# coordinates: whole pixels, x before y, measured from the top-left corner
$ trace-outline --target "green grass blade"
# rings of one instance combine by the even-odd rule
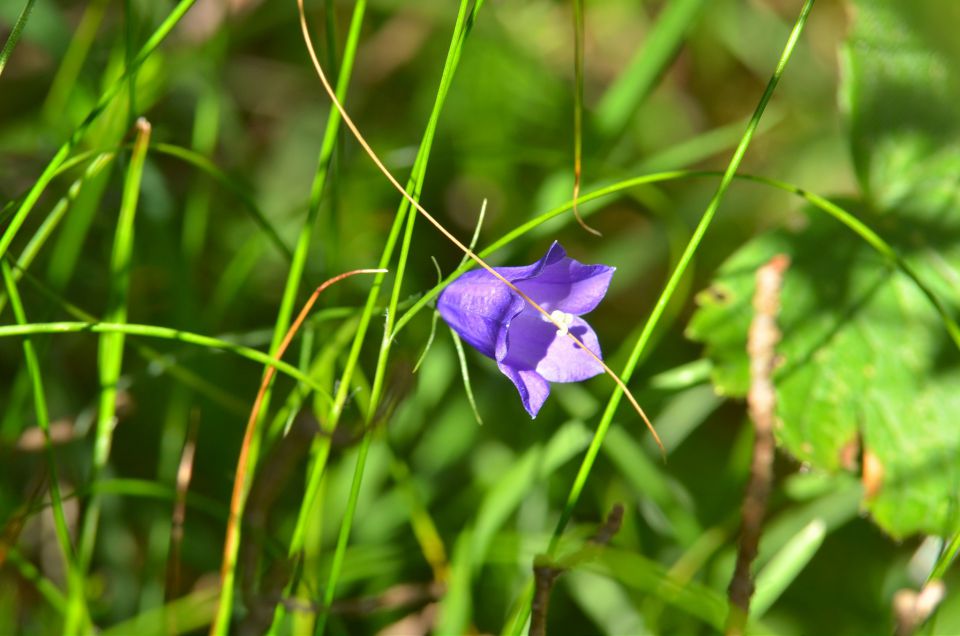
[[[25,558],[14,546],[9,546],[6,559],[15,566],[23,578],[33,584],[36,589],[53,608],[60,614],[65,614],[67,605],[67,598],[55,584],[41,573],[38,568]]]
[[[664,70],[672,59],[686,34],[708,4],[705,0],[673,0],[666,4],[655,25],[628,66],[604,95],[596,109],[595,116],[597,126],[608,139],[617,137],[628,124],[630,118],[643,100],[649,93]]]
[[[180,0],[140,50],[125,74],[103,92],[97,104],[64,144],[58,150],[30,189],[0,237],[0,258],[5,255],[21,226],[60,167],[68,158],[86,131],[122,89],[125,84],[127,74],[138,68],[153,52],[173,29],[183,16],[196,0]]]
[[[714,195],[707,207],[679,262],[675,268],[656,303],[633,350],[628,361],[620,375],[624,382],[628,382],[646,349],[656,327],[712,221],[720,204],[740,165],[763,113],[786,67],[812,8],[814,0],[806,0],[775,70],[755,110],[753,115]],[[613,391],[596,433],[572,488],[552,539],[550,553],[556,547],[560,536],[571,516],[574,505],[578,499],[622,396],[622,391],[618,388]]]
[[[327,403],[332,405],[333,399],[324,387],[305,375],[295,366],[272,357],[268,354],[232,341],[172,328],[141,324],[98,322],[64,322],[32,323],[24,325],[10,325],[0,326],[0,337],[22,336],[38,334],[59,334],[89,332],[94,333],[113,333],[163,339],[182,342],[210,349],[228,351],[262,365],[269,365],[295,380],[308,385],[325,399]]]
[[[45,119],[55,122],[61,118],[66,106],[68,99],[76,84],[79,74],[94,41],[108,4],[110,0],[92,0],[87,6],[72,38],[54,78],[42,108]]]
[[[456,331],[450,330],[456,352],[466,395],[474,416],[478,425],[483,425],[483,420],[478,409],[472,388],[466,356],[462,342]]]
[[[750,602],[750,614],[752,618],[762,617],[770,607],[790,585],[815,555],[823,543],[828,528],[824,520],[818,518],[810,522],[785,545],[756,575],[756,590]]]
[[[185,203],[181,241],[186,257],[194,267],[204,248],[207,231],[211,193],[210,182],[195,179]],[[197,104],[192,135],[192,147],[197,154],[207,158],[212,157],[217,144],[221,112],[221,101],[218,85],[208,85],[203,88]],[[254,216],[262,218],[257,209]]]
[[[467,12],[468,0],[461,0],[454,29],[434,103],[406,190],[414,200],[419,199],[426,173],[427,165],[440,115],[460,59],[462,50],[483,0],[477,0],[469,17]],[[401,201],[396,217],[397,221],[406,218],[406,225],[399,255],[373,382],[366,415],[368,423],[372,421],[382,394],[402,286],[418,211],[410,205],[405,196]],[[352,511],[356,505],[355,496],[359,494],[359,486],[356,491],[351,491],[346,514],[342,520],[333,562],[325,591],[325,606],[329,606],[333,599],[352,523]],[[369,319],[364,322],[363,317],[348,364],[355,364]],[[360,482],[365,466],[366,454],[361,452],[356,465],[355,481]],[[337,397],[337,403],[342,404],[340,397],[346,398],[346,390],[350,384],[346,369],[340,384],[341,390]],[[325,628],[327,614],[323,613],[318,618],[316,633],[322,635]],[[382,259],[389,262],[393,247],[388,240]],[[376,285],[368,300],[375,300],[379,289]],[[373,433],[368,431],[364,437],[364,444]],[[365,312],[372,308],[372,303],[368,302]],[[323,469],[315,466],[314,471]]]
[[[59,226],[65,215],[79,195],[88,179],[94,179],[109,165],[115,155],[108,153],[104,153],[96,157],[87,167],[82,177],[75,181],[68,189],[67,195],[61,198],[34,233],[21,253],[17,261],[17,268],[13,271],[14,281],[19,282],[25,270],[29,268],[48,240]],[[8,297],[4,293],[0,297],[0,312],[1,314]]]
[[[271,344],[271,352],[276,351],[288,330],[313,237],[313,232],[321,206],[321,202],[337,140],[341,118],[338,110],[331,107],[311,188],[307,217],[301,229],[288,273]],[[336,88],[337,99],[344,103],[347,93],[366,6],[365,0],[360,0],[355,4]],[[228,560],[228,568],[224,574],[223,595],[220,602],[214,633],[224,635],[229,627],[229,615],[232,611],[232,599],[236,560],[235,556]],[[249,479],[255,474],[262,436],[258,430],[252,435],[248,458]],[[268,409],[272,393],[269,387],[263,397],[260,419],[255,425],[259,428]],[[282,621],[285,608],[279,604],[275,623]],[[239,547],[239,540],[233,543]]]
[[[18,17],[6,41],[2,50],[0,50],[0,74],[1,76],[5,66],[22,34],[36,0],[28,0]]]
[[[67,574],[69,589],[82,588],[82,579],[78,578],[75,558],[61,496],[59,473],[50,434],[48,409],[38,358],[31,339],[26,337],[23,341],[23,347],[27,370],[32,386],[37,424],[44,435],[44,446],[48,464],[50,491],[54,521],[55,534]],[[5,285],[17,323],[24,326],[28,322],[9,263],[5,259],[0,264]],[[82,594],[82,589],[76,591]]]
[[[134,233],[134,225],[151,130],[150,124],[143,118],[137,121],[137,134],[123,189],[110,266],[110,286],[107,310],[104,315],[108,322],[126,323],[128,293],[131,274]],[[95,482],[99,479],[109,459],[117,398],[117,383],[120,376],[124,347],[124,333],[105,333],[100,336],[98,355],[100,394],[90,482]],[[79,539],[79,561],[81,574],[91,565],[96,538],[101,503],[99,497],[94,496],[89,503]],[[66,632],[75,633],[87,630],[81,624],[85,601],[82,591],[71,593],[66,628]]]
[[[812,8],[814,0],[806,0],[783,51],[782,55],[716,191],[702,217],[681,258],[667,282],[620,376],[625,383],[629,381],[647,346],[659,321],[693,258],[720,204],[740,165],[763,113],[786,67]],[[573,484],[549,545],[548,553],[552,555],[558,546],[560,538],[573,513],[573,509],[578,501],[623,394],[618,386],[612,394]]]

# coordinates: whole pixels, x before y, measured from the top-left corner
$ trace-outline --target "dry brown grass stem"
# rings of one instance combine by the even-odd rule
[[[751,383],[748,395],[748,409],[755,428],[755,438],[750,475],[743,501],[739,546],[735,569],[728,591],[730,607],[726,628],[726,636],[738,636],[744,633],[749,613],[749,604],[754,591],[754,582],[751,573],[751,566],[757,554],[767,502],[773,476],[773,463],[775,451],[774,428],[776,400],[772,376],[776,360],[775,348],[781,337],[776,321],[780,306],[780,293],[784,273],[789,265],[789,258],[782,254],[774,257],[757,271],[753,304],[755,314],[749,331],[747,348],[750,362]]]

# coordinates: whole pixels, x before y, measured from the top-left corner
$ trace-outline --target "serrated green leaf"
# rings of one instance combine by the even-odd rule
[[[783,287],[782,342],[778,349],[785,362],[775,375],[779,418],[778,440],[788,452],[815,467],[835,471],[852,468],[860,449],[877,469],[865,482],[865,506],[884,529],[896,537],[918,532],[949,534],[957,526],[960,435],[953,416],[960,405],[960,359],[916,285],[892,267],[888,260],[828,220],[813,215],[810,227],[798,232],[779,231],[759,237],[736,253],[698,300],[700,307],[689,327],[690,336],[705,343],[717,391],[730,396],[745,396],[749,382],[746,338],[751,318],[754,271],[775,253],[784,252],[794,260]],[[843,100],[847,112],[854,162],[867,205],[859,205],[868,225],[879,227],[926,283],[941,297],[957,298],[956,274],[960,261],[955,214],[960,204],[960,63],[960,47],[951,27],[960,17],[960,6],[935,0],[901,3],[878,0],[855,0],[852,29],[844,50]]]
[[[881,526],[896,537],[918,532],[945,534],[955,525],[960,469],[957,464],[960,433],[954,422],[960,403],[960,356],[946,337],[936,315],[915,285],[860,241],[823,217],[812,216],[810,227],[798,232],[780,231],[768,233],[747,244],[722,267],[712,286],[698,296],[700,307],[689,324],[688,335],[706,344],[706,354],[714,363],[713,379],[720,393],[744,397],[749,385],[746,339],[752,315],[751,303],[756,270],[776,253],[787,253],[793,262],[784,279],[780,325],[784,337],[777,349],[783,360],[774,377],[777,390],[778,440],[788,452],[813,466],[836,472],[849,466],[849,450],[858,444],[875,458],[881,471],[876,491],[868,493],[864,503]]]
[[[849,121],[854,161],[864,192],[878,209],[935,221],[947,208],[957,206],[957,175],[960,170],[960,118],[956,109],[960,100],[960,41],[956,37],[956,25],[960,20],[960,4],[938,0],[916,0],[912,2],[891,2],[887,0],[857,0],[854,4],[854,24],[844,50],[844,78],[842,90]]]

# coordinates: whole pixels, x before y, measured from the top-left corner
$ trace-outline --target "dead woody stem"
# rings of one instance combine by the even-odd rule
[[[754,301],[754,317],[749,331],[747,349],[750,361],[751,384],[748,395],[748,410],[755,427],[755,441],[750,475],[742,507],[742,521],[738,554],[734,573],[728,590],[730,607],[725,634],[729,636],[738,636],[744,632],[749,612],[749,603],[755,587],[750,567],[757,554],[762,525],[772,480],[775,443],[773,432],[775,417],[776,399],[772,376],[776,359],[775,347],[782,336],[775,321],[780,308],[780,293],[784,273],[789,265],[789,258],[782,254],[774,257],[757,271]]]

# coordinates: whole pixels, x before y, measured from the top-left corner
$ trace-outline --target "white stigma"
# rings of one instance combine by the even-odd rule
[[[551,312],[550,317],[554,323],[558,324],[558,333],[561,335],[567,335],[569,328],[573,323],[574,317],[572,314],[566,313],[559,310],[555,310]]]

